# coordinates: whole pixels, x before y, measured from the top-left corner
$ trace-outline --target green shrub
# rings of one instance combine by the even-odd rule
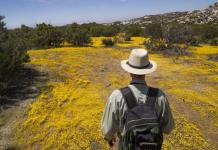
[[[125,41],[131,41],[131,36],[126,34],[125,37]]]
[[[18,32],[10,32],[6,29],[5,24],[2,20],[5,18],[0,16],[0,82],[0,91],[6,88],[7,88],[7,83],[11,80],[12,80],[11,76],[14,72],[18,71],[22,64],[28,61],[29,61],[29,57],[26,52],[27,52],[28,47],[29,48],[24,37],[20,36],[21,35],[16,33]]]
[[[185,43],[187,44],[185,45],[192,46],[199,46],[200,44],[200,39],[197,37],[191,37],[187,39]]]
[[[187,51],[188,47],[187,46],[185,47],[180,46],[177,44],[170,43],[163,39],[159,40],[150,40],[145,42],[145,47],[150,50],[153,51],[160,52],[167,55],[174,55],[178,56],[187,55],[190,53]]]
[[[115,45],[115,41],[112,39],[103,39],[102,41],[102,45],[103,43],[106,47],[110,47]]]
[[[169,48],[170,48],[166,41],[163,39],[156,40],[152,39],[152,40],[147,41],[144,43],[146,48],[154,51],[163,51]]]
[[[79,31],[75,33],[71,33],[73,34],[72,38],[70,42],[75,46],[84,46],[88,45],[91,41],[91,39],[89,35],[88,36],[87,32],[81,31]]]
[[[218,38],[214,38],[216,39],[209,40],[209,44],[212,46],[218,46]]]
[[[62,33],[61,32],[57,27],[53,27],[52,25],[43,23],[42,24],[38,24],[36,25],[36,29],[34,30],[34,34],[32,34],[33,42],[34,47],[39,48],[44,48],[55,47],[59,47],[63,41]]]
[[[70,43],[74,46],[85,46],[89,44],[90,42],[91,44],[91,38],[87,30],[80,28],[79,25],[75,24],[73,24],[67,28],[65,32],[65,38],[68,43]]]
[[[137,36],[142,36],[144,33],[144,29],[137,24],[129,24],[131,25],[127,25],[125,26],[123,31],[128,35],[132,37]]]
[[[218,62],[218,53],[216,54],[214,54],[208,55],[208,60],[214,61]]]

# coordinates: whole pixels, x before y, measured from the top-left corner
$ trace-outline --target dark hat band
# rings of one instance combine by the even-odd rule
[[[150,61],[147,65],[143,66],[140,66],[142,67],[131,65],[128,61],[126,62],[127,64],[128,65],[133,68],[138,69],[145,69],[149,67],[150,65]]]

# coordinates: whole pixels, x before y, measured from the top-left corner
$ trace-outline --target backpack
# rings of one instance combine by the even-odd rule
[[[122,149],[125,150],[161,150],[163,140],[163,136],[161,126],[162,118],[160,117],[159,116],[155,110],[155,104],[157,100],[158,94],[158,89],[156,88],[149,87],[147,96],[148,98],[146,102],[146,104],[138,104],[130,88],[126,87],[121,89],[120,90],[126,102],[128,108],[125,114],[124,121],[124,135],[122,139]]]

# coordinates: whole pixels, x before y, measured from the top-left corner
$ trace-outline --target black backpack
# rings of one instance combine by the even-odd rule
[[[158,89],[156,88],[149,87],[148,94],[147,93],[148,98],[146,102],[146,104],[138,104],[130,88],[126,87],[121,89],[120,90],[126,102],[128,108],[125,114],[124,121],[124,135],[122,139],[122,149],[125,150],[161,150],[163,140],[163,136],[161,126],[162,118],[156,113],[155,109],[155,105],[158,95]]]

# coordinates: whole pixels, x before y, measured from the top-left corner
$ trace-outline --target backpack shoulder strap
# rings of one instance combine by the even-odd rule
[[[149,87],[148,90],[148,95],[147,93],[148,98],[146,104],[152,107],[153,109],[155,107],[155,103],[157,99],[159,90],[158,88]]]
[[[154,109],[156,101],[157,101],[158,97],[159,89],[157,88],[149,87],[148,94],[148,99],[146,103],[147,104],[153,108],[151,109]],[[163,119],[161,115],[163,110],[161,108],[161,111],[159,115],[157,114],[159,122],[160,122],[161,126],[162,129]]]
[[[123,96],[123,97],[125,100],[127,104],[128,109],[132,109],[134,107],[138,105],[136,99],[131,90],[129,87],[123,87],[125,88],[121,88],[120,90]]]

